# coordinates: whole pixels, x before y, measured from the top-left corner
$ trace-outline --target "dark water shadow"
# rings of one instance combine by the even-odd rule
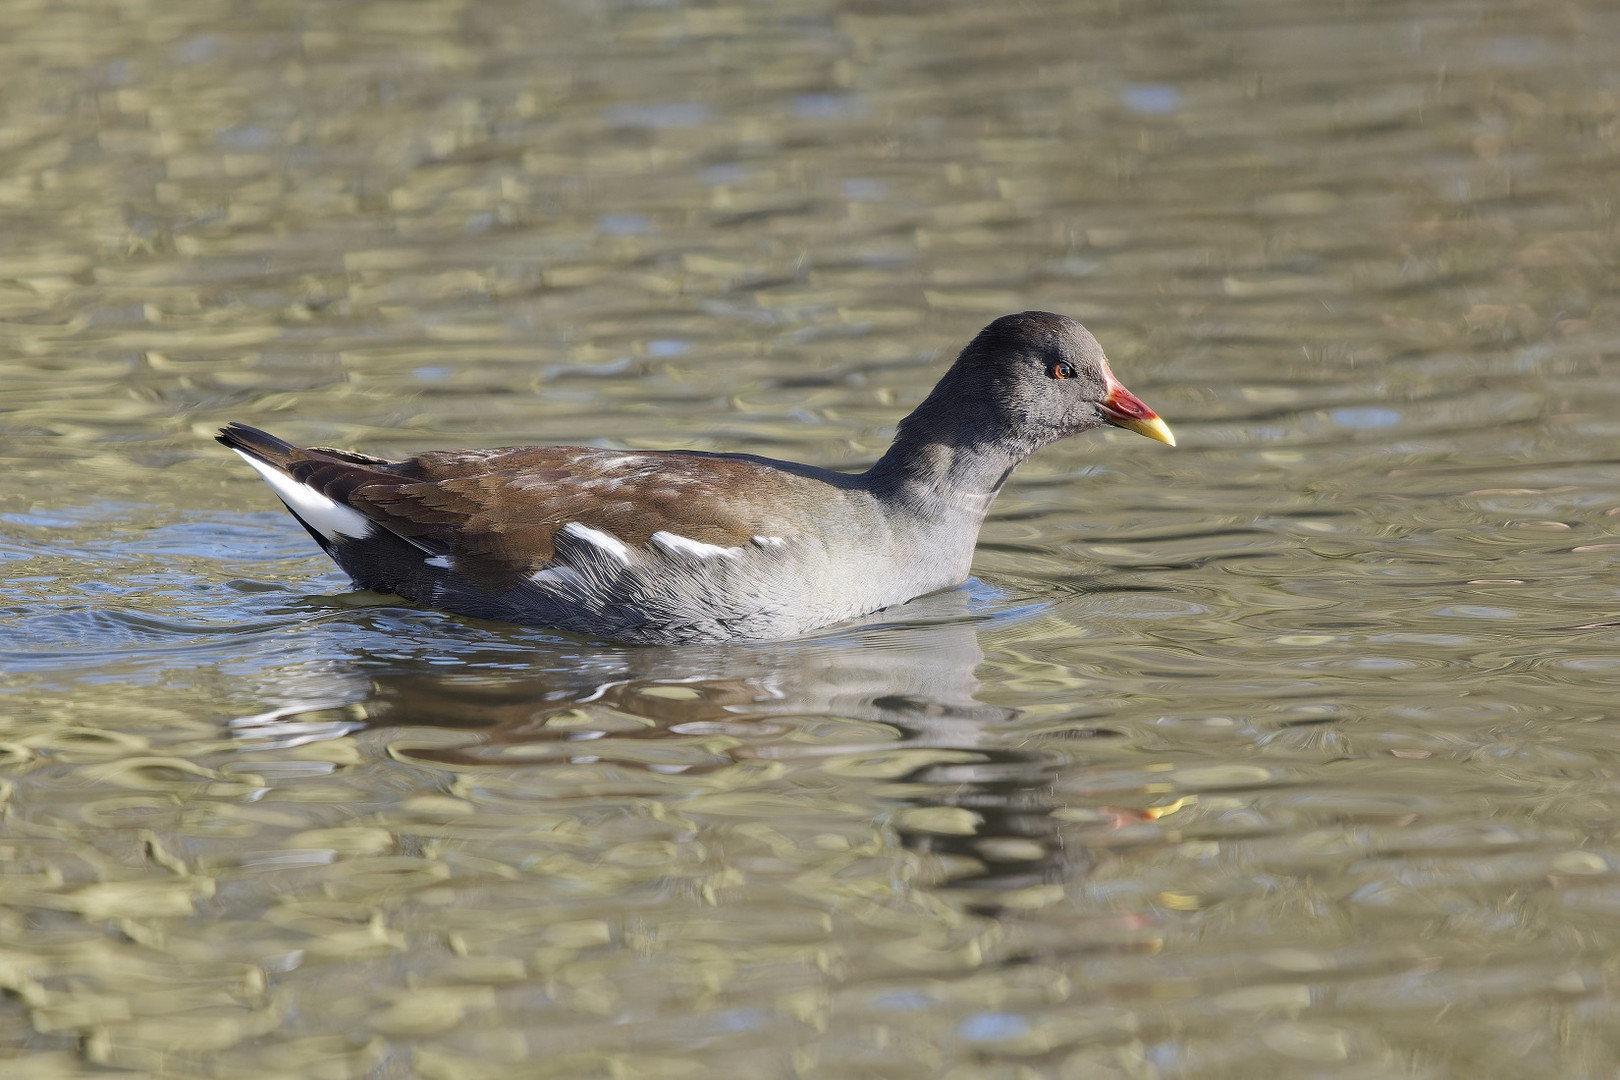
[[[519,656],[510,637],[485,655],[464,641],[452,664],[436,663],[406,645],[349,647],[340,677],[328,666],[317,684],[326,700],[287,706],[232,722],[242,737],[287,745],[335,737],[360,729],[439,729],[476,735],[448,746],[413,747],[403,753],[412,761],[455,769],[591,763],[604,739],[618,748],[612,759],[617,768],[693,776],[749,760],[871,755],[875,760],[909,750],[928,750],[916,767],[872,775],[903,846],[949,856],[955,870],[946,885],[975,892],[969,905],[993,913],[995,892],[1065,879],[1084,866],[1083,854],[1065,850],[1054,818],[1053,781],[1073,755],[1012,747],[1001,736],[1017,710],[981,700],[977,671],[984,658],[979,634],[1028,617],[1029,607],[992,591],[967,588],[925,598],[868,622],[798,641],[662,648],[591,645],[561,638],[533,639]],[[659,757],[656,743],[690,740],[695,734],[740,736],[705,762]],[[907,827],[907,810],[965,810],[977,824],[968,835]],[[788,720],[810,718],[851,728],[847,741],[834,733],[811,747],[776,737]],[[1090,726],[1072,733],[1075,740],[1111,737],[1106,727]],[[872,724],[891,730],[893,736],[874,743]],[[627,744],[642,744],[644,752],[623,753]],[[1013,841],[1017,854],[997,857]]]
[[[433,727],[478,730],[490,746],[564,738],[547,721],[582,706],[603,706],[647,722],[632,737],[655,738],[699,724],[763,722],[776,715],[821,715],[892,725],[906,732],[907,745],[940,746],[975,743],[985,725],[1010,718],[1013,710],[980,702],[976,670],[984,657],[977,638],[979,625],[1019,616],[963,589],[927,597],[897,612],[795,641],[668,647],[626,646],[590,643],[542,633],[503,632],[482,640],[474,633],[386,635],[374,625],[316,665],[305,661],[276,673],[284,691],[301,687],[305,700],[232,722],[238,732],[292,737],[295,728],[352,730],[356,727]],[[373,610],[354,613],[362,622],[376,618]]]

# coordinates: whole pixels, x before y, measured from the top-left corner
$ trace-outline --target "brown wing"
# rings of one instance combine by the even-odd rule
[[[429,453],[388,467],[392,475],[384,481],[368,470],[368,479],[347,492],[347,503],[393,533],[455,556],[458,572],[492,583],[545,568],[554,558],[553,535],[565,525],[575,522],[609,533],[633,548],[644,545],[661,529],[699,542],[728,547],[747,545],[755,535],[788,535],[779,517],[787,505],[810,496],[816,482],[756,459],[675,451],[625,452],[574,447],[530,447],[497,450]]]

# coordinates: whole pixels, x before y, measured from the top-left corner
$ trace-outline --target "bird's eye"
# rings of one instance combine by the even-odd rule
[[[1077,374],[1073,365],[1067,361],[1055,361],[1048,365],[1048,375],[1054,379],[1065,379],[1072,378]]]

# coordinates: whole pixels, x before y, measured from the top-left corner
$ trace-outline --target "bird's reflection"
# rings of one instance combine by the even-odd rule
[[[914,770],[882,777],[902,809],[952,808],[969,811],[977,823],[969,836],[906,828],[904,812],[893,815],[906,846],[951,856],[955,887],[984,891],[988,908],[992,892],[1058,880],[1076,872],[1076,854],[1059,843],[1050,782],[1069,756],[1009,747],[1001,734],[1016,711],[980,701],[976,671],[983,660],[970,594],[960,589],[905,606],[903,621],[877,621],[797,642],[671,648],[586,646],[560,640],[536,649],[518,665],[505,653],[497,664],[440,667],[399,655],[352,655],[342,708],[285,709],[237,721],[238,733],[295,741],[329,737],[362,727],[428,727],[478,732],[475,742],[410,749],[410,758],[454,767],[596,761],[598,745],[665,742],[672,750],[692,735],[738,735],[700,762],[689,753],[663,757],[656,746],[612,756],[618,767],[690,775],[718,771],[745,760],[873,752],[871,725],[882,725],[899,736],[881,750],[925,749],[960,753],[922,756]],[[818,739],[816,746],[769,737],[790,718],[836,717],[851,726],[850,738]]]

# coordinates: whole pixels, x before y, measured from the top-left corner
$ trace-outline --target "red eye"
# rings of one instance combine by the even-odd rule
[[[1076,371],[1072,364],[1066,361],[1055,361],[1048,366],[1048,375],[1054,379],[1067,379],[1076,376]]]

